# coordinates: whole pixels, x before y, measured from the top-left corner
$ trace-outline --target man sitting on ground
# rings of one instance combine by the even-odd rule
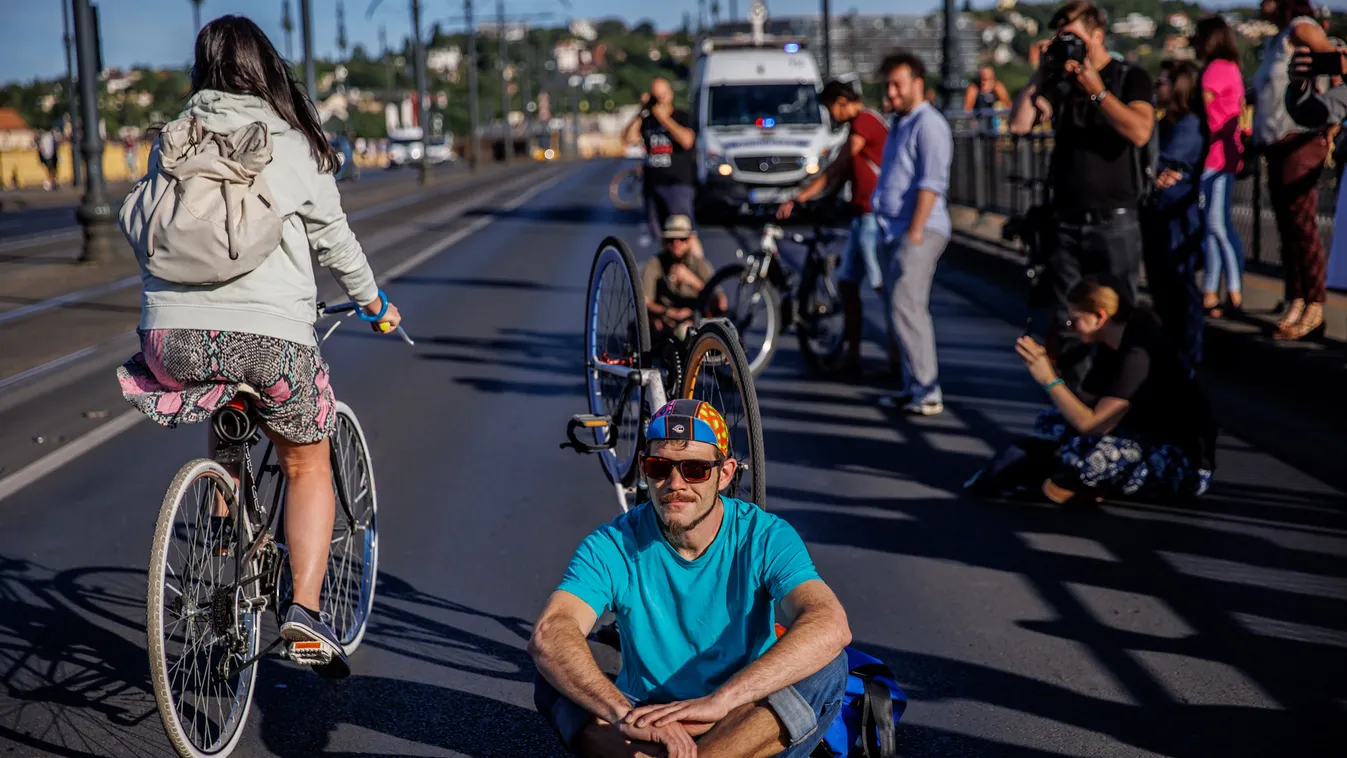
[[[707,281],[714,275],[714,269],[704,258],[691,255],[692,222],[686,215],[672,215],[664,225],[662,251],[648,261],[642,273],[642,284],[649,320],[652,342],[657,344],[664,339],[676,337],[681,340],[687,328],[693,321],[698,298]],[[713,305],[720,312],[727,310],[726,297],[722,291]]]
[[[848,673],[844,648],[852,639],[845,612],[832,591],[819,577],[800,537],[788,523],[750,503],[718,495],[736,472],[736,461],[729,457],[728,432],[721,414],[702,400],[680,399],[668,404],[651,418],[642,465],[653,498],[592,532],[580,546],[535,627],[528,649],[538,668],[534,703],[572,754],[589,758],[648,756],[778,756],[805,758],[817,745],[840,710]],[[601,613],[612,608],[622,635],[622,670],[614,684],[600,670],[585,640]],[[775,638],[774,602],[782,602],[787,632]]]

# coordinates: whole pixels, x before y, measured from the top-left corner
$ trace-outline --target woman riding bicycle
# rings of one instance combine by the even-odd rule
[[[223,284],[199,287],[166,282],[143,270],[141,351],[117,371],[124,397],[158,424],[168,427],[207,420],[246,383],[261,396],[255,404],[268,436],[275,445],[286,482],[284,524],[294,588],[294,603],[286,612],[280,635],[290,642],[320,643],[324,655],[296,657],[330,678],[349,675],[349,668],[328,616],[318,610],[333,528],[335,507],[328,437],[335,423],[334,396],[315,335],[317,289],[309,251],[315,250],[319,264],[331,270],[348,296],[371,315],[384,314],[373,326],[383,332],[400,324],[399,311],[382,297],[363,251],[347,223],[333,173],[339,168],[336,151],[324,137],[313,105],[264,33],[249,18],[225,15],[204,26],[196,40],[191,95],[183,115],[197,118],[208,132],[227,134],[254,122],[263,122],[271,138],[272,160],[261,171],[283,221],[282,243],[255,270]],[[157,143],[151,155],[148,176],[159,175],[162,144]],[[214,516],[230,524],[221,499]]]

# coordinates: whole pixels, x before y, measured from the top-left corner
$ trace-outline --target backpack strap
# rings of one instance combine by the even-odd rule
[[[851,674],[861,679],[864,688],[865,706],[861,714],[862,740],[866,758],[897,758],[896,731],[893,715],[892,694],[887,685],[878,680],[877,676],[891,676],[891,672],[883,664],[861,664],[852,669]]]

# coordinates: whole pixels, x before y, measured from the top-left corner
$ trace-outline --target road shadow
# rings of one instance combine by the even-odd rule
[[[914,418],[877,410],[872,387],[799,380],[804,363],[788,341],[757,388],[763,410],[768,468],[778,475],[768,489],[770,506],[794,525],[811,546],[835,546],[903,559],[899,566],[941,566],[972,583],[994,576],[1026,589],[1033,601],[1018,619],[998,603],[987,610],[986,626],[971,638],[996,632],[1030,640],[1032,661],[1048,650],[1071,651],[1076,662],[1031,675],[1013,660],[998,668],[920,650],[949,651],[938,640],[922,639],[913,651],[857,642],[892,666],[913,700],[903,727],[905,755],[1025,756],[1042,752],[996,741],[1003,729],[1019,732],[1026,745],[1042,744],[1009,725],[1022,716],[1093,734],[1088,744],[1120,744],[1166,756],[1341,755],[1347,747],[1347,677],[1347,515],[1342,494],[1289,469],[1238,439],[1221,437],[1222,464],[1211,492],[1192,507],[1177,507],[1145,502],[1108,503],[1096,508],[1063,509],[1034,504],[971,501],[960,485],[990,454],[1027,429],[1043,400],[1023,371],[1004,365],[1013,326],[977,316],[972,307],[938,291],[934,297],[947,411],[938,417]],[[1083,666],[1117,688],[1114,697],[1088,692],[1070,668]],[[991,643],[975,655],[1000,654]],[[971,600],[951,598],[966,613]],[[781,463],[792,468],[783,482]]]
[[[145,648],[124,635],[134,634],[143,641],[145,571],[113,567],[82,568],[56,572],[29,560],[0,556],[0,744],[27,754],[83,757],[171,755],[155,705]]]
[[[519,279],[460,278],[444,277],[403,276],[398,278],[399,285],[458,287],[473,289],[499,289],[509,291],[532,292],[545,292],[585,294],[585,288],[577,286],[562,286]]]

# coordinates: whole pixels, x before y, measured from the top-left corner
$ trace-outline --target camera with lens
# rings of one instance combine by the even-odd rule
[[[1069,93],[1070,83],[1065,68],[1067,62],[1073,60],[1080,64],[1084,63],[1087,53],[1086,41],[1072,32],[1065,32],[1054,38],[1042,55],[1041,67],[1044,89],[1056,91],[1060,96]]]

